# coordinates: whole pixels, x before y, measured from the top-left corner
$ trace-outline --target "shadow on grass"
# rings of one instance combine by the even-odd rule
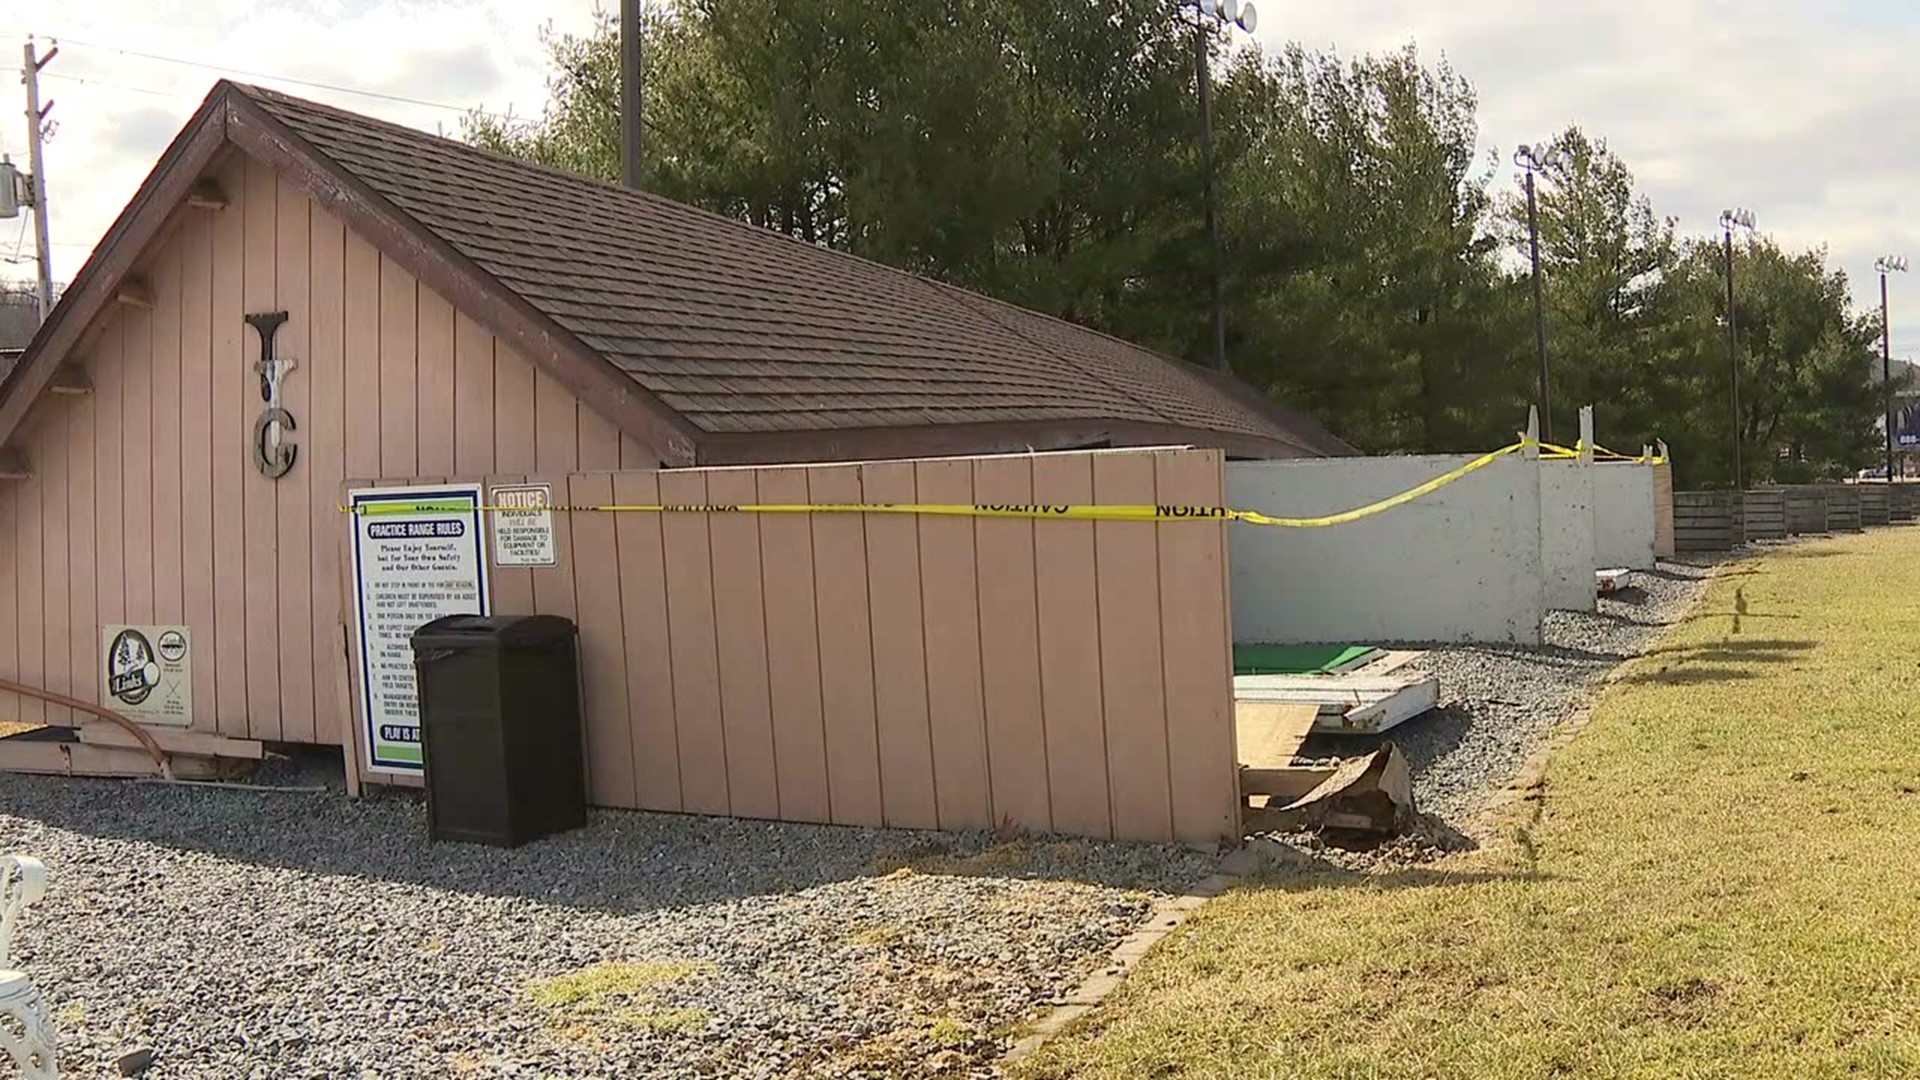
[[[1653,672],[1638,672],[1622,677],[1619,682],[1629,685],[1654,685],[1671,686],[1704,685],[1752,680],[1758,677],[1752,672],[1737,668],[1690,668],[1681,670],[1665,669]]]
[[[1811,640],[1775,638],[1729,638],[1717,641],[1658,647],[1645,654],[1659,663],[1655,669],[1635,671],[1622,676],[1619,682],[1631,685],[1686,686],[1747,681],[1760,677],[1764,666],[1792,663],[1819,643]]]
[[[1704,653],[1726,654],[1731,659],[1775,662],[1815,648],[1818,643],[1813,640],[1772,638],[1729,639],[1716,642],[1682,645],[1660,646],[1645,651],[1646,656],[1671,656],[1681,659],[1704,659]]]
[[[1781,548],[1769,554],[1772,558],[1784,560],[1823,559],[1852,554],[1848,551],[1829,548],[1820,548],[1795,545]],[[1824,539],[1829,537],[1810,535],[1806,539]],[[1850,535],[1848,534],[1832,534],[1836,535]]]

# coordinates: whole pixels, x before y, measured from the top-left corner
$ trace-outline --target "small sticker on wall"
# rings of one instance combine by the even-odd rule
[[[103,628],[103,701],[109,708],[141,723],[183,728],[192,724],[191,630],[183,626],[110,625]]]
[[[494,538],[494,562],[497,567],[554,567],[557,562],[552,506],[552,488],[547,483],[492,487],[489,497]]]

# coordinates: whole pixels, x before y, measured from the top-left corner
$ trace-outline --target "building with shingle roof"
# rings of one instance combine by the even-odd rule
[[[560,615],[577,626],[589,796],[606,806],[913,827],[1028,827],[1143,839],[1218,839],[1236,828],[1224,459],[1325,457],[1352,451],[1311,419],[1233,379],[1059,320],[712,214],[278,93],[221,82],[184,126],[0,384],[0,678],[37,692],[0,692],[0,716],[75,734],[0,738],[0,767],[128,775],[175,751],[258,759],[264,743],[342,746],[349,782],[419,782],[426,758],[409,635],[436,615]],[[105,742],[75,703],[132,712],[162,748]],[[400,519],[342,512],[398,502]]]
[[[880,458],[953,453],[1184,443],[1255,457],[1321,456],[1352,451],[1318,424],[1233,380],[1076,325],[654,196],[484,151],[462,143],[256,87],[219,83],[81,273],[17,377],[0,386],[0,438],[10,431],[45,376],[116,287],[148,230],[217,157],[238,152],[262,162],[471,318],[501,335],[667,465]]]

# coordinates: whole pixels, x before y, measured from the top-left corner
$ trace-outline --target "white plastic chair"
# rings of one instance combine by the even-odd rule
[[[40,994],[25,973],[11,968],[10,946],[22,911],[44,895],[47,877],[45,866],[33,857],[0,855],[0,1047],[14,1060],[25,1080],[58,1080],[55,1031]]]

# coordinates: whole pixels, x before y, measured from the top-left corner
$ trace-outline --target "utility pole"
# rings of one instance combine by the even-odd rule
[[[31,197],[34,210],[38,275],[37,295],[40,321],[44,323],[52,307],[52,276],[43,147],[43,127],[53,107],[52,100],[41,106],[37,76],[58,54],[57,44],[43,56],[38,56],[35,41],[30,35],[23,47],[22,80],[26,87]]]
[[[623,185],[634,190],[641,189],[643,105],[643,80],[641,8],[643,0],[621,0],[620,44],[621,64],[621,172]]]

